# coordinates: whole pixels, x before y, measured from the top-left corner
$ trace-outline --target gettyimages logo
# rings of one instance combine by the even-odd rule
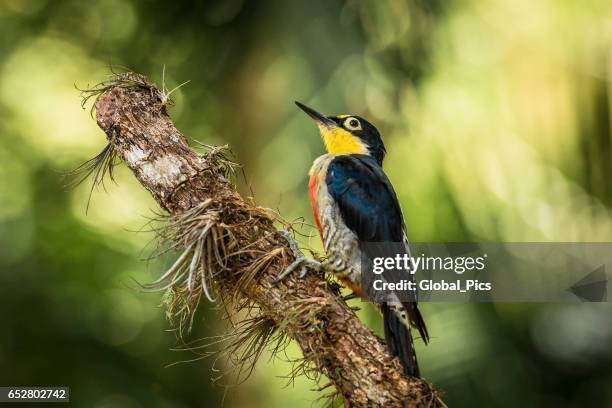
[[[524,302],[606,302],[610,282],[607,271],[612,270],[612,243],[412,243],[409,248],[402,242],[392,243],[369,242],[360,244],[361,256],[361,279],[366,299],[378,302],[399,300],[407,302],[414,301]]]
[[[379,256],[373,258],[372,265],[372,269],[373,273],[379,275],[386,271],[394,270],[403,271],[407,271],[413,275],[419,271],[452,271],[457,274],[462,274],[468,271],[481,271],[485,269],[486,265],[487,253],[480,256],[453,257],[427,256],[424,253],[417,257],[412,257],[404,253],[389,257]]]

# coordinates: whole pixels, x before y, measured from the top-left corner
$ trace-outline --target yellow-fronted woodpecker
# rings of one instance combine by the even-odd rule
[[[361,255],[360,244],[366,242],[403,242],[406,254],[410,253],[401,209],[392,185],[382,169],[382,164],[386,151],[380,134],[374,126],[363,118],[353,115],[326,116],[296,101],[297,106],[315,120],[328,153],[317,158],[310,171],[309,193],[315,221],[321,237],[327,258],[323,265],[324,270],[332,273],[358,296],[364,293],[361,287]],[[425,343],[429,340],[427,329],[416,302],[403,302],[393,298],[380,305],[383,316],[385,337],[390,352],[399,358],[408,376],[420,377],[410,326],[416,327]],[[315,264],[317,262],[300,259],[296,263],[305,262]]]

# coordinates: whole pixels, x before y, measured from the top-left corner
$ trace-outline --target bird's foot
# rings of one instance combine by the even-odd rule
[[[350,294],[342,296],[343,301],[346,303],[350,300],[362,297],[360,295],[354,292],[353,292]],[[360,311],[361,309],[360,307],[354,306],[349,306],[349,308],[353,311]]]
[[[361,296],[357,294],[353,292],[353,293],[343,296],[342,295],[342,299],[346,302],[350,300],[355,299],[360,297]]]
[[[297,243],[290,233],[286,231],[279,231],[280,234],[287,240],[292,251],[294,253],[295,259],[288,267],[278,274],[275,279],[275,283],[278,283],[299,267],[299,273],[298,277],[301,279],[305,277],[308,268],[319,270],[323,270],[323,266],[322,263],[315,260],[306,258],[299,248]]]

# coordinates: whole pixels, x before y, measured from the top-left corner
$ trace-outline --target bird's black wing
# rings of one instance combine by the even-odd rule
[[[341,155],[333,159],[329,165],[326,177],[326,182],[329,192],[339,207],[340,213],[345,223],[357,236],[360,241],[367,242],[402,242],[404,238],[404,225],[401,210],[395,193],[388,179],[378,164],[368,156],[362,155]]]
[[[330,194],[338,206],[340,214],[346,226],[355,233],[360,242],[405,242],[405,229],[401,209],[394,190],[390,182],[380,166],[370,156],[360,155],[341,155],[333,159],[329,165],[326,177],[326,183]],[[385,323],[385,336],[392,352],[400,357],[409,375],[418,376],[418,368],[410,334],[407,321],[403,321],[401,311],[392,312],[388,309],[395,306],[384,303],[382,307]],[[403,302],[402,307],[407,312],[410,321],[419,331],[423,340],[427,343],[428,337],[427,329],[416,302]]]

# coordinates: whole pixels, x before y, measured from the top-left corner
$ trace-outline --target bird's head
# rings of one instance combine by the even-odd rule
[[[296,101],[296,105],[311,117],[316,122],[328,153],[337,154],[362,154],[370,156],[376,160],[380,166],[383,161],[386,151],[380,134],[376,128],[366,120],[358,116],[354,115],[325,116],[301,103]]]

